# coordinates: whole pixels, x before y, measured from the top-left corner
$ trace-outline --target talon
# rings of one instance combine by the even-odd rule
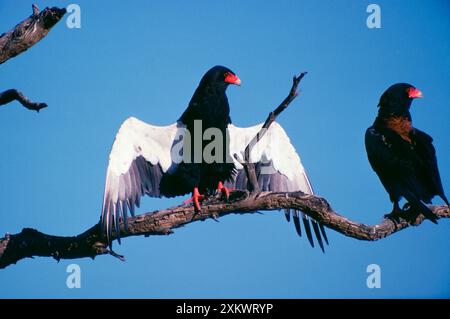
[[[193,203],[194,203],[194,206],[197,211],[201,211],[200,201],[205,199],[205,196],[200,194],[197,187],[195,187],[193,191],[192,196],[191,198],[183,202],[184,204]]]
[[[385,214],[384,217],[385,218],[390,220],[397,224],[400,223],[400,216],[398,214],[394,214],[390,213],[391,214]]]
[[[217,193],[220,194],[225,194],[227,200],[229,199],[230,193],[230,192],[236,190],[234,189],[233,189],[225,187],[221,181],[219,181],[217,189]]]
[[[392,213],[386,214],[385,213],[384,218],[392,220],[395,224],[400,223],[400,219],[401,219],[404,212],[398,205],[399,204],[395,203],[391,212]]]

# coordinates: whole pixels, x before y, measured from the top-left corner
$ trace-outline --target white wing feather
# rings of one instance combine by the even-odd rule
[[[117,134],[111,150],[106,178],[102,212],[102,229],[106,232],[109,243],[114,226],[120,243],[119,228],[120,218],[127,222],[127,208],[134,216],[134,206],[139,206],[140,197],[146,195],[160,197],[159,184],[163,174],[171,168],[173,163],[172,152],[175,140],[179,141],[179,137],[183,135],[184,128],[175,123],[168,126],[156,126],[150,125],[131,116],[121,126]],[[267,190],[280,191],[301,191],[307,194],[313,194],[312,188],[300,159],[284,129],[276,121],[251,151],[251,161],[259,164],[260,170],[258,180],[263,184],[269,179]],[[245,128],[229,125],[228,130],[230,141],[230,152],[239,174],[243,174],[242,165],[234,157],[235,153],[241,160],[246,146],[261,128],[262,124]],[[302,214],[308,236],[312,245],[311,232],[309,228],[308,217]],[[298,219],[298,211],[293,211],[297,231],[301,231]],[[317,236],[316,222],[311,219]]]
[[[256,163],[260,162],[267,163],[271,162],[272,170],[267,170],[267,174],[274,173],[273,169],[288,178],[287,189],[279,189],[279,191],[301,191],[307,194],[313,194],[312,188],[300,158],[283,128],[278,123],[274,122],[269,128],[265,134],[252,150],[250,157],[251,162]],[[263,125],[262,123],[251,127],[241,128],[230,124],[228,128],[230,137],[230,152],[234,160],[233,154],[237,154],[242,161],[245,148],[251,140],[259,131]],[[243,168],[241,164],[236,159],[235,165],[238,170]]]
[[[159,184],[162,173],[167,171],[172,164],[171,149],[178,130],[176,123],[168,126],[156,126],[150,125],[131,116],[123,122],[115,138],[109,158],[109,164],[107,169],[102,214],[102,226],[106,231],[109,239],[111,233],[111,229],[114,224],[118,228],[119,217],[126,220],[127,208],[134,214],[134,205],[139,206],[140,197],[146,194],[152,196],[159,196]]]
[[[313,190],[300,158],[283,128],[274,121],[261,139],[254,147],[250,155],[250,161],[254,163],[258,168],[257,176],[259,185],[263,191],[278,191],[283,192],[300,191],[306,194],[313,194]],[[235,165],[238,171],[231,185],[239,189],[248,189],[248,184],[246,175],[241,164],[246,146],[260,130],[263,124],[245,128],[240,128],[230,124],[228,128],[230,137],[230,149],[231,157],[235,159],[234,154],[237,154],[240,161],[236,160]],[[301,216],[307,237],[311,245],[314,246],[312,231],[313,230],[320,247],[324,252],[323,238],[328,245],[328,242],[325,231],[323,226],[303,213],[296,210],[285,209],[286,217],[290,221],[291,210],[297,232],[301,237],[301,229],[299,216]],[[313,227],[311,231],[310,222]]]

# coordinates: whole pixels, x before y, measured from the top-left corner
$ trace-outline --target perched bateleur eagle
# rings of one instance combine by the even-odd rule
[[[437,223],[437,216],[424,204],[429,204],[434,196],[440,196],[448,206],[449,203],[444,193],[438,168],[435,149],[432,143],[433,139],[427,134],[412,126],[412,118],[409,110],[413,99],[422,97],[422,92],[412,85],[404,83],[400,83],[390,86],[380,97],[378,114],[373,125],[367,129],[365,136],[365,142],[368,158],[370,163],[390,197],[393,207],[392,212],[385,216],[397,221],[400,217],[405,217],[410,213],[421,213],[432,222]],[[399,206],[399,202],[403,196],[408,203],[402,210]]]
[[[228,196],[231,188],[245,190],[249,187],[243,167],[235,157],[242,158],[245,147],[261,128],[262,124],[246,128],[235,127],[231,122],[226,91],[229,84],[240,85],[242,81],[229,69],[222,66],[214,66],[203,76],[187,108],[176,123],[166,126],[154,126],[132,117],[128,118],[121,126],[117,134],[109,157],[101,218],[101,224],[110,245],[113,228],[118,235],[120,220],[126,224],[128,212],[134,216],[135,206],[139,207],[141,197],[147,195],[154,197],[171,197],[184,195],[192,192],[191,200],[197,210],[201,209],[200,202],[205,196],[220,192]],[[273,123],[262,139],[256,145],[249,157],[256,167],[258,181],[263,191],[301,191],[307,194],[313,194],[312,188],[300,159],[283,128],[277,123]],[[323,226],[300,212],[307,237],[314,247],[310,222],[319,244],[323,251],[323,240],[328,243]],[[292,210],[296,230],[301,234],[298,210]],[[286,210],[286,218],[290,219],[290,211]],[[211,149],[211,144],[217,146]]]

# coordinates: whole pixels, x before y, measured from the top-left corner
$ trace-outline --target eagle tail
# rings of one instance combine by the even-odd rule
[[[421,201],[413,194],[409,192],[407,192],[404,196],[405,198],[411,206],[412,209],[422,214],[433,223],[437,224],[438,217]]]

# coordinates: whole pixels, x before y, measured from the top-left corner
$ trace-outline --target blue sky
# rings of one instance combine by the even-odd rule
[[[421,89],[425,98],[413,103],[412,112],[414,125],[434,137],[444,188],[450,193],[449,89],[450,73],[450,7],[448,1],[375,1],[381,8],[382,29],[367,29],[366,24],[368,1],[278,1],[267,4],[260,1],[134,1],[75,1],[81,8],[82,29],[69,29],[62,20],[43,41],[25,53],[0,66],[0,89],[17,88],[34,100],[47,102],[49,107],[37,115],[14,103],[0,109],[0,198],[2,202],[0,234],[18,232],[26,226],[54,235],[76,235],[97,222],[100,212],[108,154],[119,124],[130,115],[153,124],[173,123],[184,110],[203,73],[213,65],[222,64],[232,69],[242,80],[243,86],[228,89],[232,121],[241,127],[261,122],[288,92],[293,74],[302,71],[310,72],[301,83],[301,95],[279,119],[300,154],[317,194],[327,198],[336,211],[352,219],[369,224],[378,223],[392,205],[367,160],[364,145],[364,132],[376,117],[378,97],[390,84],[407,81]],[[226,216],[218,223],[211,221],[193,223],[169,236],[127,238],[115,249],[127,257],[126,263],[106,255],[91,259],[55,261],[49,258],[29,259],[0,271],[0,297],[45,297],[204,298],[227,297],[243,298],[362,297],[450,297],[450,251],[448,247],[450,222],[444,219],[437,226],[427,222],[376,242],[361,242],[328,230],[330,245],[325,254],[296,235],[293,224],[287,224],[281,212],[268,212],[263,215]],[[8,30],[31,13],[31,1],[3,0],[0,4],[0,33]],[[65,268],[72,263],[81,265],[81,289],[67,289]],[[381,289],[367,289],[366,266],[373,263],[381,266]],[[143,202],[140,213],[180,203],[182,199],[148,199]],[[36,1],[39,6],[67,6],[71,1]]]

